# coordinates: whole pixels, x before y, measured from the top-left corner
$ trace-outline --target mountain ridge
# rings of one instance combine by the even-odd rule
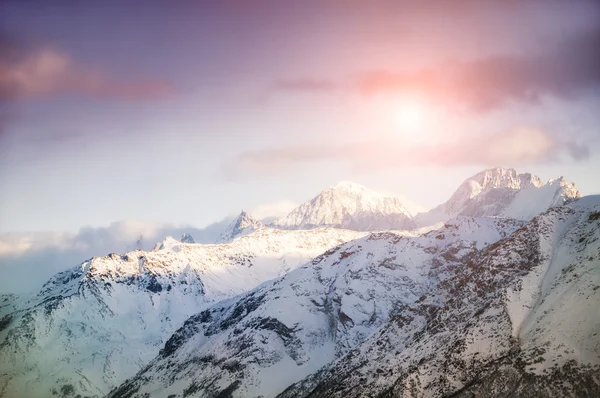
[[[520,174],[514,169],[495,168],[485,170],[470,177],[464,181],[447,201],[426,212],[420,213],[415,216],[415,221],[418,225],[423,226],[437,222],[444,221],[452,217],[464,215],[469,216],[495,216],[528,220],[554,206],[559,206],[581,197],[581,194],[573,183],[568,183],[563,177],[552,179],[545,183],[538,177],[529,173]]]
[[[331,227],[358,230],[399,229],[410,229],[415,227],[411,215],[398,198],[384,196],[361,185],[346,181],[342,181],[322,191],[318,195],[294,209],[286,216],[273,222],[272,226],[285,229],[307,229],[321,227]]]
[[[169,336],[190,316],[215,302],[240,294],[265,281],[284,274],[330,248],[363,235],[363,233],[336,229],[319,229],[308,231],[288,231],[266,228],[224,244],[212,245],[183,243],[172,237],[166,238],[155,251],[136,250],[122,255],[113,253],[103,257],[94,257],[75,267],[57,274],[48,281],[35,296],[13,305],[17,298],[7,297],[0,329],[0,360],[6,367],[1,377],[0,395],[4,397],[46,397],[63,388],[69,388],[84,396],[103,396],[126,377],[134,374],[156,355]]]

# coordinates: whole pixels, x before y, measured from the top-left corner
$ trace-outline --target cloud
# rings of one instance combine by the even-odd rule
[[[413,92],[448,106],[459,105],[475,111],[485,111],[503,106],[507,101],[535,102],[545,95],[551,95],[564,98],[570,98],[587,90],[598,90],[600,86],[600,57],[597,50],[600,46],[600,34],[591,35],[569,40],[551,51],[536,55],[513,55],[495,56],[464,62],[448,62],[432,68],[425,68],[411,71],[393,72],[382,70],[364,73],[356,79],[356,88],[365,95],[371,95],[389,92]]]
[[[579,160],[587,160],[590,155],[590,151],[589,146],[584,145],[576,142],[565,142],[565,147],[568,152],[572,158]]]
[[[186,226],[176,226],[152,222],[128,221],[115,222],[106,227],[83,227],[75,234],[51,232],[11,233],[0,234],[0,292],[22,293],[36,290],[54,274],[77,265],[94,256],[102,256],[112,253],[123,253],[140,247],[146,250],[152,249],[156,243],[171,235],[177,239],[184,233],[190,233],[197,243],[214,243],[233,218],[227,217],[202,229]]]
[[[282,200],[278,201],[270,202],[260,205],[254,207],[249,210],[249,214],[257,219],[267,223],[271,222],[286,215],[298,205],[296,203],[288,200]]]
[[[450,108],[460,107],[473,111],[482,112],[501,107],[509,101],[533,103],[540,100],[543,96],[550,95],[563,98],[571,98],[587,91],[600,91],[600,25],[573,36],[569,36],[553,46],[535,53],[510,53],[502,55],[492,55],[466,60],[449,60],[428,66],[408,69],[390,65],[334,80],[315,77],[297,79],[279,80],[272,84],[273,89],[282,92],[294,93],[298,92],[313,93],[329,92],[338,89],[358,92],[367,97],[383,94],[407,93],[422,97]]]
[[[167,82],[156,80],[143,80],[127,81],[116,79],[98,68],[78,62],[67,54],[56,49],[47,47],[19,51],[9,44],[9,39],[0,40],[0,100],[6,101],[23,99],[40,98],[60,95],[75,94],[96,98],[114,99],[132,101],[152,100],[165,98],[174,92],[173,86]]]
[[[338,88],[333,81],[326,79],[308,78],[304,78],[284,79],[277,80],[273,83],[271,89],[275,91],[302,92],[329,92]]]
[[[215,243],[237,214],[224,218],[203,228],[130,220],[115,222],[106,227],[83,227],[76,233],[45,232],[11,233],[0,233],[0,292],[22,293],[36,290],[52,276],[56,273],[75,266],[94,256],[104,256],[110,253],[123,253],[139,248],[150,250],[159,242],[169,235],[177,239],[185,233],[191,234],[196,243]],[[250,209],[250,214],[258,219],[269,222],[286,214],[296,206],[293,202],[282,200],[260,205]]]
[[[80,62],[59,49],[45,45],[33,45],[29,42],[15,38],[0,29],[0,140],[6,139],[9,123],[21,119],[19,103],[25,100],[52,98],[68,95],[76,95],[90,98],[127,101],[146,101],[163,99],[175,94],[175,88],[169,82],[156,79],[135,79],[131,80],[117,79],[98,67]],[[66,142],[81,135],[69,131],[55,134],[46,133],[39,139],[49,144]],[[8,140],[2,146],[8,147]],[[0,151],[7,150],[0,145]]]
[[[239,174],[257,175],[284,172],[295,166],[310,164],[317,162],[340,162],[349,166],[358,171],[370,171],[408,166],[435,166],[446,167],[471,165],[486,166],[495,166],[499,165],[516,166],[559,161],[566,155],[575,160],[584,160],[588,154],[580,145],[569,141],[561,141],[547,132],[532,127],[520,127],[494,134],[474,136],[463,136],[444,142],[439,141],[434,144],[407,143],[400,140],[384,139],[326,146],[283,147],[279,148],[244,152],[239,155],[226,171],[230,173],[235,170]]]
[[[267,101],[279,94],[326,94],[331,93],[339,89],[338,84],[331,79],[311,77],[297,77],[291,78],[278,79],[269,84],[259,96],[260,103],[261,102]]]

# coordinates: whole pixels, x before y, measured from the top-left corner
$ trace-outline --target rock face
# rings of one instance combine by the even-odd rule
[[[463,217],[421,236],[401,236],[391,233],[376,233],[330,250],[306,265],[233,300],[221,302],[192,317],[168,340],[158,356],[144,369],[113,392],[108,397],[183,396],[346,397],[515,396],[540,397],[593,396],[600,389],[600,317],[596,316],[600,298],[600,197],[588,197],[568,205],[554,208],[526,223],[512,220]]]
[[[341,182],[323,191],[317,196],[309,201],[302,204],[285,217],[274,222],[273,226],[285,229],[307,229],[321,227],[333,227],[364,231],[394,229],[398,230],[410,229],[415,226],[411,215],[397,197],[386,197],[357,184],[349,182]]]
[[[187,243],[191,244],[195,243],[194,239],[193,238],[190,234],[186,233],[185,233],[181,236],[180,241],[182,243]]]
[[[562,177],[544,184],[539,178],[528,173],[520,174],[513,169],[496,168],[483,171],[466,180],[461,185],[448,201],[428,212],[418,214],[415,218],[416,223],[423,226],[446,220],[456,216],[490,217],[490,216],[528,220],[552,207],[562,205],[582,196],[573,183],[566,182]]]
[[[403,397],[455,396],[460,397],[588,397],[595,396],[600,388],[600,317],[596,316],[600,299],[600,197],[588,197],[572,204],[550,210],[508,237],[480,251],[459,259],[459,266],[421,300],[405,307],[401,313],[354,351],[290,388],[280,396],[319,397],[358,397],[362,396]]]
[[[245,292],[265,281],[282,275],[332,247],[364,235],[358,232],[330,229],[307,231],[285,231],[266,228],[236,239],[232,244],[214,245],[191,244],[168,238],[159,245],[160,249],[148,252],[136,250],[123,255],[111,255],[86,261],[77,267],[58,274],[48,281],[36,296],[23,302],[14,296],[0,296],[0,396],[4,398],[61,396],[63,390],[75,395],[101,397],[138,371],[152,359],[173,333],[189,317],[217,301]]]
[[[265,226],[261,222],[256,220],[246,212],[242,211],[238,217],[232,221],[226,229],[221,235],[217,243],[225,243],[231,241],[237,237],[249,234]]]

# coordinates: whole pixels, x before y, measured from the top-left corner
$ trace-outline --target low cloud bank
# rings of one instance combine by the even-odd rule
[[[228,217],[201,229],[187,226],[177,226],[149,222],[123,221],[113,223],[106,227],[93,228],[89,227],[81,228],[76,234],[48,232],[16,233],[0,234],[0,289],[0,293],[22,293],[34,291],[56,273],[75,266],[94,256],[102,256],[112,253],[123,253],[138,248],[146,250],[152,249],[156,243],[171,235],[178,239],[183,233],[189,233],[197,243],[214,243],[232,219]]]

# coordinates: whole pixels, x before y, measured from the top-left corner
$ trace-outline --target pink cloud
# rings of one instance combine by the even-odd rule
[[[600,54],[597,50],[600,44],[600,27],[566,38],[551,48],[542,48],[538,53],[492,55],[466,60],[456,58],[443,62],[436,62],[427,67],[407,69],[401,65],[388,65],[345,78],[340,76],[336,81],[313,77],[275,81],[271,88],[284,92],[305,92],[310,93],[325,92],[340,88],[350,91],[356,91],[368,97],[381,94],[409,94],[418,96],[451,108],[457,108],[480,112],[502,107],[508,101],[527,102],[534,102],[547,95],[565,98],[570,98],[583,92],[597,92],[600,87]]]
[[[281,79],[276,81],[273,85],[273,90],[284,91],[327,92],[335,89],[336,85],[331,81],[326,79],[308,78],[296,78],[292,79]]]
[[[388,140],[367,141],[342,145],[291,147],[244,152],[239,155],[226,171],[229,174],[241,173],[258,175],[284,172],[294,167],[317,162],[340,162],[356,170],[369,171],[410,166],[439,166],[446,167],[470,165],[493,166],[515,166],[556,161],[565,155],[577,160],[585,158],[585,153],[578,153],[572,150],[573,143],[560,141],[549,133],[535,128],[519,127],[505,132],[475,137],[462,136],[452,141],[429,144],[412,144],[400,141]]]
[[[68,94],[79,94],[99,98],[109,98],[134,101],[143,100],[161,99],[173,93],[173,87],[166,82],[150,80],[146,81],[141,80],[130,82],[118,80],[96,68],[76,62],[66,54],[53,49],[45,48],[23,55],[16,60],[0,59],[0,99],[14,99],[37,98]]]

